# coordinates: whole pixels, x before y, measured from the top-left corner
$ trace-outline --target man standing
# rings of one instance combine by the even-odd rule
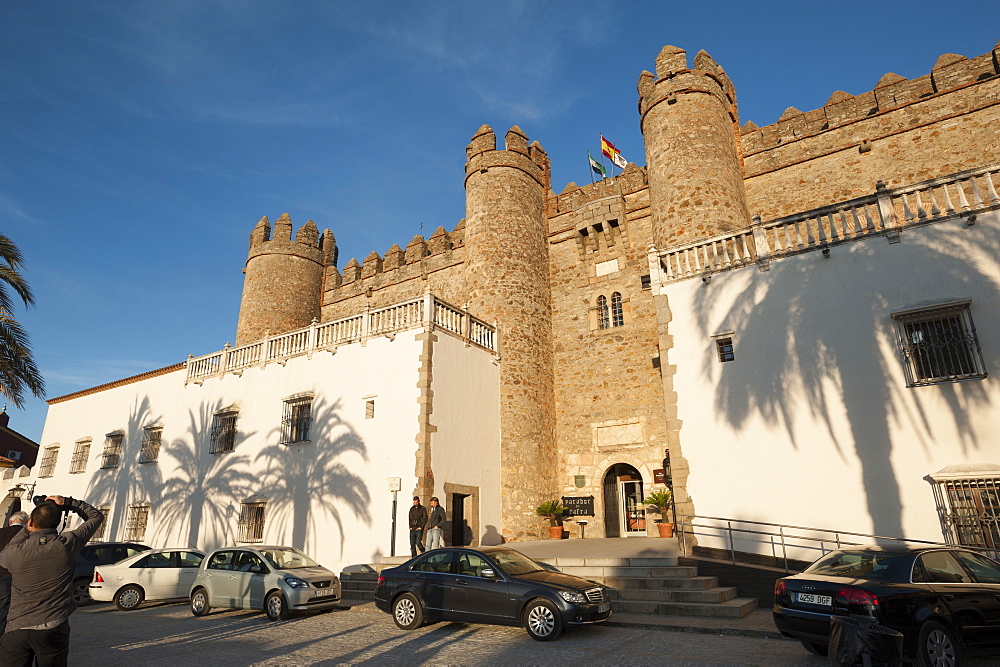
[[[430,510],[427,525],[427,550],[439,549],[443,547],[443,526],[446,520],[446,515],[444,509],[439,506],[439,501],[437,497],[430,498]]]
[[[82,501],[60,496],[48,496],[44,502],[36,506],[31,513],[25,530],[16,534],[0,554],[0,566],[9,570],[12,576],[12,596],[6,632],[0,639],[0,667],[31,667],[33,660],[39,667],[67,665],[70,629],[68,618],[76,608],[71,595],[75,558],[104,521],[103,513]],[[59,534],[57,529],[64,511],[73,511],[85,518],[85,522],[75,529]]]
[[[0,637],[5,632],[7,617],[10,604],[12,579],[9,571],[0,566]],[[21,531],[28,519],[28,514],[20,510],[10,515],[9,525],[0,529],[0,552],[4,549],[13,537]]]
[[[419,497],[414,496],[413,501],[413,506],[409,509],[408,522],[410,533],[410,543],[411,557],[415,557],[418,553],[418,548],[421,553],[425,552],[425,548],[422,540],[423,532],[428,520],[428,514],[426,508],[421,505]]]

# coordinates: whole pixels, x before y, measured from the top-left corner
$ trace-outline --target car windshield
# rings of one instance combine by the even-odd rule
[[[805,570],[805,573],[873,579],[880,579],[884,577],[893,563],[904,556],[897,553],[870,551],[835,551],[818,560]]]
[[[516,551],[510,550],[503,550],[486,553],[490,559],[501,569],[509,575],[516,576],[544,570],[539,564]]]
[[[284,570],[311,567],[318,567],[317,563],[301,552],[292,548],[268,548],[259,550],[264,557],[273,568]]]

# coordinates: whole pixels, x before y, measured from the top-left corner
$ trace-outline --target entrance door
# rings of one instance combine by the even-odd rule
[[[452,493],[451,497],[450,508],[452,516],[451,546],[467,546],[471,544],[472,534],[465,516],[465,499],[469,496],[466,494],[456,493]]]
[[[645,509],[643,503],[643,485],[640,473],[633,467],[627,464],[620,463],[612,466],[605,475],[603,484],[605,536],[611,537],[646,536]]]

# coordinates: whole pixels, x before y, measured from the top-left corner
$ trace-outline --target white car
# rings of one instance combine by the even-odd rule
[[[205,554],[198,550],[187,548],[171,548],[147,551],[132,556],[111,565],[100,565],[95,568],[93,579],[88,587],[91,598],[96,601],[114,601],[120,610],[134,610],[144,601],[186,600]]]

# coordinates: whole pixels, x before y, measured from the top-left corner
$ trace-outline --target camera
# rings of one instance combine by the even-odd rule
[[[31,498],[35,506],[39,506],[46,503],[50,503],[54,505],[63,512],[68,512],[72,509],[68,503],[73,499],[70,497],[65,497],[66,505],[56,505],[55,501],[47,500],[47,497],[43,495],[38,495]]]

